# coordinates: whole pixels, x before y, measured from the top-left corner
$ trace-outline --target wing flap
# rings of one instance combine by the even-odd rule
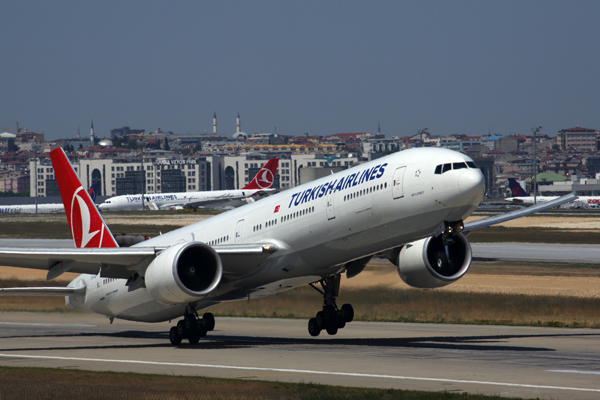
[[[467,231],[489,226],[525,216],[570,202],[575,200],[579,197],[574,193],[560,197],[554,200],[542,203],[536,205],[490,217],[466,223],[464,227],[464,231]]]

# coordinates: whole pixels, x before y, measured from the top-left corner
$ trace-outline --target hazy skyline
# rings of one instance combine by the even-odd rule
[[[0,128],[14,128],[15,122],[50,139],[77,135],[78,125],[86,136],[93,118],[97,136],[108,136],[110,129],[125,126],[153,131],[158,128],[177,133],[212,131],[212,112],[217,112],[220,133],[233,134],[238,111],[246,133],[277,131],[282,134],[327,135],[344,132],[376,132],[378,120],[386,137],[415,134],[419,128],[428,128],[432,134],[529,133],[532,126],[543,125],[542,133],[553,135],[559,130],[577,125],[600,130],[598,52],[600,3],[596,1],[428,1],[330,2],[227,1],[223,2],[93,1],[5,1],[0,7],[3,16],[0,115]]]

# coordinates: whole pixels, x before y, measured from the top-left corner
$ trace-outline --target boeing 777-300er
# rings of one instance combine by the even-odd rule
[[[323,329],[332,336],[353,319],[354,311],[350,304],[336,305],[342,272],[351,277],[358,275],[373,256],[383,255],[395,264],[401,279],[415,288],[437,288],[459,280],[468,271],[472,258],[471,247],[463,231],[498,223],[573,200],[576,196],[571,194],[553,202],[464,224],[465,220],[481,202],[484,194],[484,177],[469,156],[451,150],[436,148],[419,148],[398,152],[322,178],[148,240],[127,248],[119,248],[107,225],[92,203],[62,149],[52,150],[51,156],[75,245],[74,249],[0,249],[0,265],[48,270],[47,279],[52,279],[67,271],[83,273],[66,287],[1,289],[0,294],[63,295],[68,305],[76,309],[132,321],[159,322],[183,317],[170,331],[170,341],[176,346],[184,339],[195,344],[215,326],[211,312],[199,317],[198,311],[226,301],[247,300],[275,294],[309,283],[323,295],[323,307],[308,322],[309,333],[316,337]]]
[[[508,178],[509,187],[513,196],[505,199],[513,204],[526,205],[532,205],[538,203],[542,203],[555,200],[560,196],[535,196],[529,196],[518,182],[513,178]],[[572,208],[598,208],[600,205],[600,196],[579,196],[577,200],[563,205],[563,207]]]
[[[246,203],[254,202],[253,196],[257,196],[269,191],[273,191],[272,187],[278,164],[278,159],[270,159],[259,171],[248,185],[239,190],[204,191],[192,192],[169,193],[136,195],[123,195],[112,197],[99,205],[99,210],[104,211],[139,210],[147,207],[156,210],[181,209],[185,207],[190,208],[209,205],[220,204],[227,206],[229,202],[236,200],[247,200]]]

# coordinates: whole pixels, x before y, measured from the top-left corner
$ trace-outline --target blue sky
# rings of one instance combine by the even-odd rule
[[[532,126],[542,125],[547,135],[576,125],[600,129],[600,38],[598,1],[304,1],[300,2],[280,1],[25,1],[3,2],[0,8],[2,19],[0,79],[0,127],[14,127],[15,121],[35,132],[44,131],[49,139],[76,135],[78,126],[87,135],[92,117],[97,135],[108,136],[110,129],[125,126],[153,131],[159,127],[177,133],[212,131],[212,114],[217,112],[220,133],[233,134],[237,112],[241,113],[243,132],[270,132],[319,135],[347,132],[376,132],[380,120],[382,133],[391,136],[415,134],[419,128],[428,128],[434,134],[529,133]]]

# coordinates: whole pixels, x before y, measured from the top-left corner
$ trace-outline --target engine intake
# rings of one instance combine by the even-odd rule
[[[184,304],[197,300],[206,295],[216,288],[221,279],[223,270],[221,260],[219,256],[212,247],[200,242],[186,242],[174,245],[161,252],[148,267],[145,274],[145,284],[153,298],[164,304]]]
[[[446,249],[441,236],[427,238],[408,244],[402,248],[399,255],[397,267],[399,275],[406,284],[418,288],[435,288],[445,286],[461,278],[467,271],[470,266],[472,259],[471,247],[466,237],[461,233],[453,236],[454,242],[448,245]]]

